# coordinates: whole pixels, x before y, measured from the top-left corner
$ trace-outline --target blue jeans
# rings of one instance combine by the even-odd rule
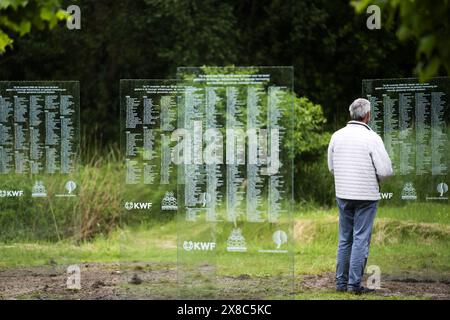
[[[336,197],[339,210],[339,239],[337,255],[336,280],[336,285],[337,289],[345,289],[349,290],[358,289],[361,285],[361,281],[367,261],[374,219],[376,214],[378,201],[345,200]]]

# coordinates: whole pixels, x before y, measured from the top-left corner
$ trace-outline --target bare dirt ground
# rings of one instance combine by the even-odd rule
[[[141,264],[137,263],[125,265],[113,264],[89,264],[81,264],[81,290],[72,290],[67,288],[67,277],[66,268],[61,266],[50,266],[19,269],[12,269],[0,271],[0,299],[36,299],[40,300],[57,299],[176,299],[179,293],[177,286],[177,273],[174,265],[148,264]],[[406,298],[417,297],[429,299],[450,299],[450,281],[441,280],[403,278],[396,278],[385,274],[382,280],[381,289],[377,290],[377,296],[384,297],[394,296],[400,298]],[[265,278],[253,278],[247,275],[242,275],[235,277],[223,277],[218,279],[218,285],[221,289],[218,295],[222,298],[237,298],[260,299],[266,297],[275,296],[276,288],[271,288],[276,281]],[[317,275],[303,275],[297,276],[295,295],[302,294],[311,294],[311,298],[320,297],[320,293],[333,293],[334,285],[334,276],[331,272]]]

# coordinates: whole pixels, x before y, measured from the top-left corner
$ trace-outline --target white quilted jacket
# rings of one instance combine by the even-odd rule
[[[391,176],[393,173],[391,161],[387,153],[382,140],[370,127],[362,122],[354,121],[349,121],[347,126],[335,132],[331,138],[328,149],[328,164],[329,170],[334,174],[336,197],[343,199],[356,200],[380,200],[379,181]]]

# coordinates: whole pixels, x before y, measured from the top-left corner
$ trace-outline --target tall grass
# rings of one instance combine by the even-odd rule
[[[79,233],[75,236],[79,239],[88,239],[97,234],[107,234],[118,225],[123,206],[122,201],[121,187],[123,183],[122,177],[123,171],[123,167],[119,152],[117,148],[111,148],[107,153],[103,154],[91,153],[89,162],[81,165],[80,170],[80,182],[82,187],[79,194],[79,200],[75,209],[79,216]]]
[[[324,156],[314,161],[301,161],[297,162],[295,170],[295,181],[294,186],[295,202],[299,205],[298,208],[311,207],[311,206],[316,208],[322,206],[328,207],[334,205],[335,198],[334,187],[334,179],[328,168],[326,156]]]
[[[86,145],[80,147],[81,152],[78,153],[77,169],[75,173],[68,175],[44,175],[38,176],[10,174],[1,176],[0,188],[4,190],[25,190],[25,196],[20,198],[1,199],[0,206],[0,241],[6,242],[17,241],[35,241],[39,240],[54,241],[65,239],[79,240],[88,239],[98,234],[107,234],[118,224],[122,208],[121,199],[121,190],[123,169],[119,148],[115,145],[100,147],[97,142],[91,144],[87,136],[82,139]],[[39,199],[31,198],[31,189],[36,180],[42,180],[50,197]],[[77,182],[76,198],[59,198],[54,195],[64,193],[64,185],[69,179]]]

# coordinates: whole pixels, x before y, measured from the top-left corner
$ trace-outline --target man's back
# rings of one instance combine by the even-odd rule
[[[331,139],[328,150],[328,162],[329,170],[334,174],[335,182],[336,196],[341,199],[358,200],[380,200],[379,187],[379,180],[392,175],[392,169],[391,162],[380,137],[365,124],[358,121],[350,121],[347,126],[335,132]]]
[[[341,292],[347,291],[358,294],[371,292],[361,284],[368,256],[373,225],[377,210],[377,205],[380,198],[379,187],[379,181],[393,174],[391,162],[381,139],[367,124],[370,120],[370,100],[359,98],[350,105],[349,110],[351,120],[346,126],[333,134],[328,149],[328,165],[335,178],[336,200],[339,211],[339,235],[336,270],[336,289]]]

